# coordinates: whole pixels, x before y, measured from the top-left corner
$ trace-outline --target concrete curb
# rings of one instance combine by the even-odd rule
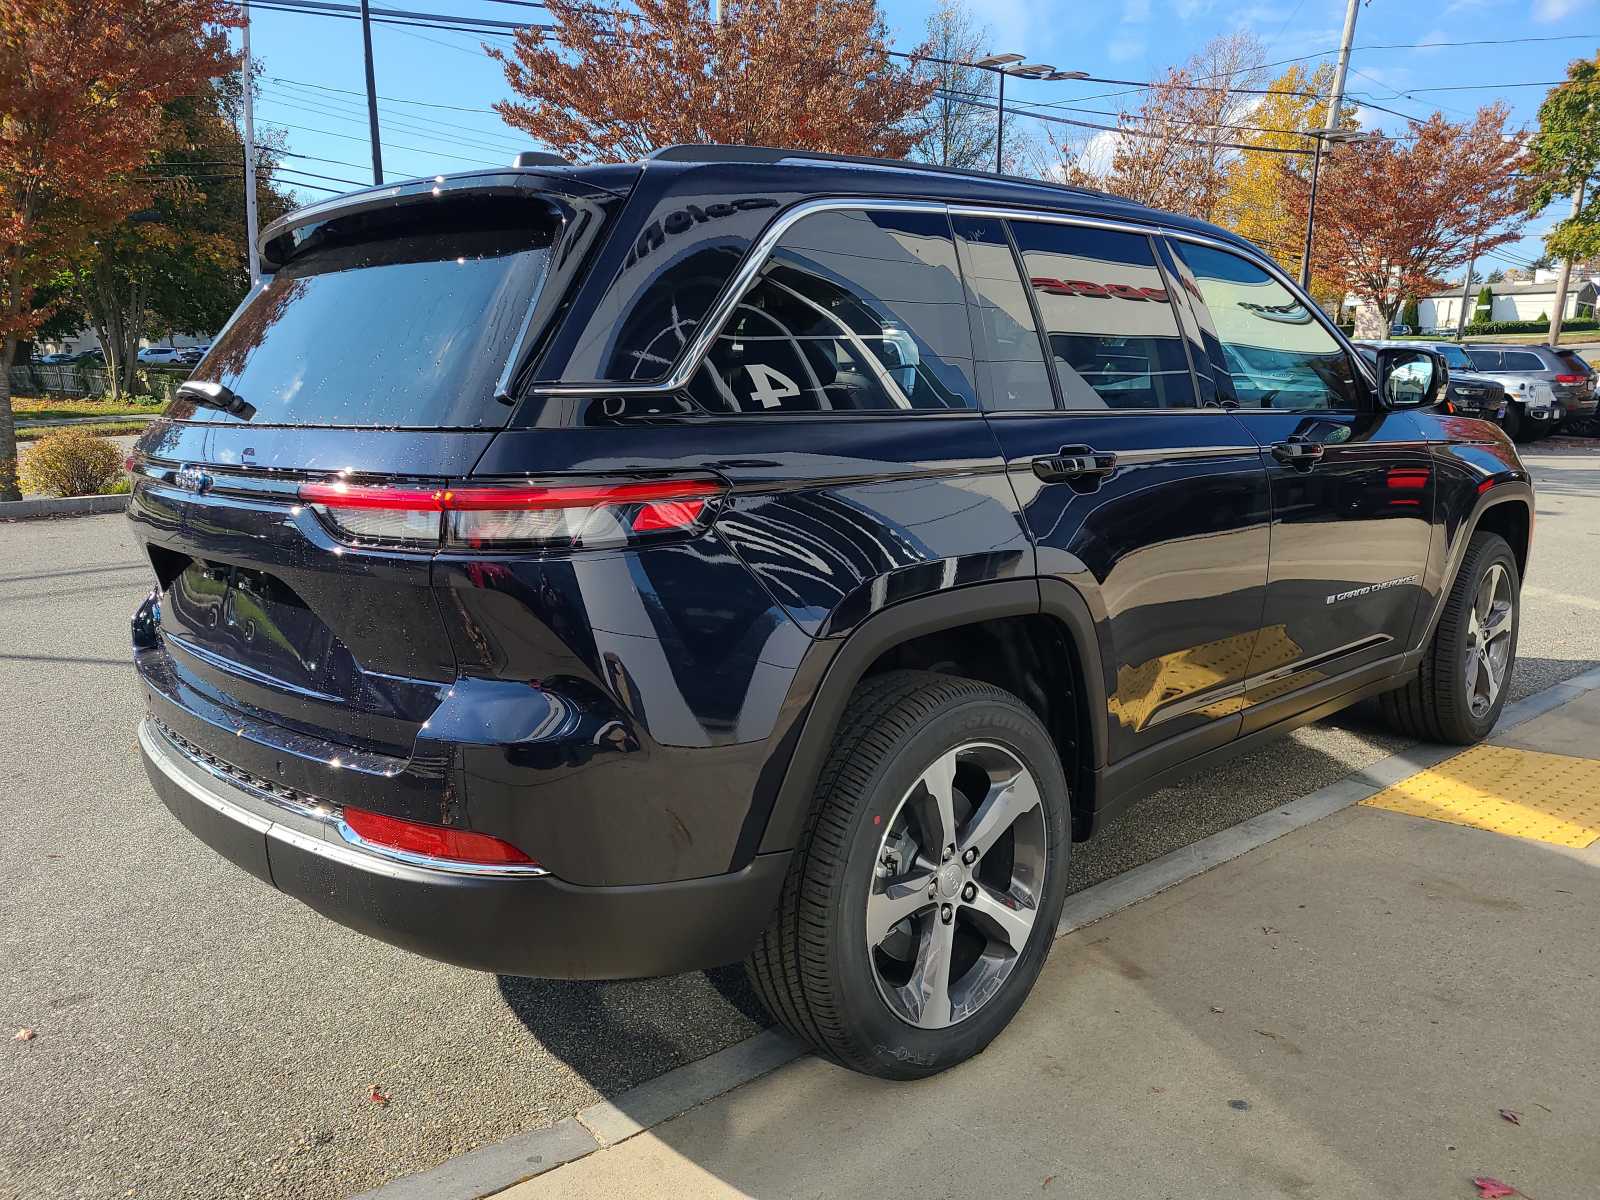
[[[129,500],[128,493],[121,493],[65,498],[49,498],[0,503],[0,521],[112,513],[125,510]]]
[[[382,1185],[355,1200],[477,1200],[618,1143],[756,1079],[807,1053],[802,1045],[776,1029],[768,1029],[719,1052],[669,1072],[550,1126],[479,1148],[435,1168]],[[1057,931],[1057,938],[1095,922],[1371,796],[1382,789],[1461,752],[1457,746],[1419,746],[1389,756],[1323,788],[1068,897]],[[1598,667],[1507,706],[1495,730],[1503,733],[1600,686]]]

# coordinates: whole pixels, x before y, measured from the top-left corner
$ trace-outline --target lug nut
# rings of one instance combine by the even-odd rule
[[[964,887],[962,893],[962,897],[963,901],[970,902],[976,897],[977,891],[975,884],[969,881]]]
[[[941,907],[941,921],[947,925],[952,922],[954,913],[953,906],[947,903]]]
[[[954,845],[947,845],[943,851],[942,856],[942,862],[949,862],[954,856]]]
[[[965,864],[970,865],[978,859],[978,852],[976,847],[971,847],[963,854],[962,859]]]

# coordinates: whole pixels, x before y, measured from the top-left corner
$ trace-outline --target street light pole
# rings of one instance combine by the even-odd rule
[[[258,222],[256,172],[256,148],[253,136],[253,73],[250,36],[251,32],[249,3],[244,4],[245,21],[242,29],[243,121],[245,203],[249,274],[252,290],[259,284],[261,277],[258,244]]]
[[[1007,73],[999,70],[996,142],[996,160],[995,171],[997,175],[1003,172],[1004,120],[1005,115],[1004,111],[1005,85]]]
[[[369,0],[360,0],[360,16],[362,32],[366,88],[374,184],[383,184],[383,175],[372,44],[369,5]]]

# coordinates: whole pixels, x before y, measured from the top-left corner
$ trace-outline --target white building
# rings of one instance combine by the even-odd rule
[[[1467,293],[1467,324],[1481,318],[1476,314],[1477,297],[1485,285],[1491,292],[1491,312],[1486,319],[1496,321],[1529,321],[1548,320],[1556,305],[1556,271],[1540,269],[1533,279],[1472,284]],[[1421,330],[1456,329],[1462,298],[1461,284],[1457,284],[1418,299],[1418,319]],[[1600,297],[1600,278],[1574,273],[1567,290],[1563,319],[1593,316]],[[1383,337],[1386,333],[1375,307],[1351,297],[1348,302],[1356,311],[1356,332],[1358,337]]]

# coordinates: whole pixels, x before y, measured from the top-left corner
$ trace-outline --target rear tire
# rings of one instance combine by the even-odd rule
[[[978,1053],[1003,1029],[1027,997],[1053,941],[1065,894],[1070,841],[1068,788],[1052,740],[1034,713],[1014,695],[985,683],[922,671],[894,671],[870,678],[858,690],[841,719],[774,919],[745,965],[756,991],[777,1021],[828,1059],[859,1072],[895,1080],[927,1077]]]
[[[1382,695],[1379,706],[1387,722],[1400,733],[1423,740],[1468,745],[1480,741],[1494,728],[1506,701],[1515,660],[1520,614],[1520,577],[1515,556],[1507,543],[1495,533],[1480,532],[1473,535],[1419,670],[1404,688]]]

